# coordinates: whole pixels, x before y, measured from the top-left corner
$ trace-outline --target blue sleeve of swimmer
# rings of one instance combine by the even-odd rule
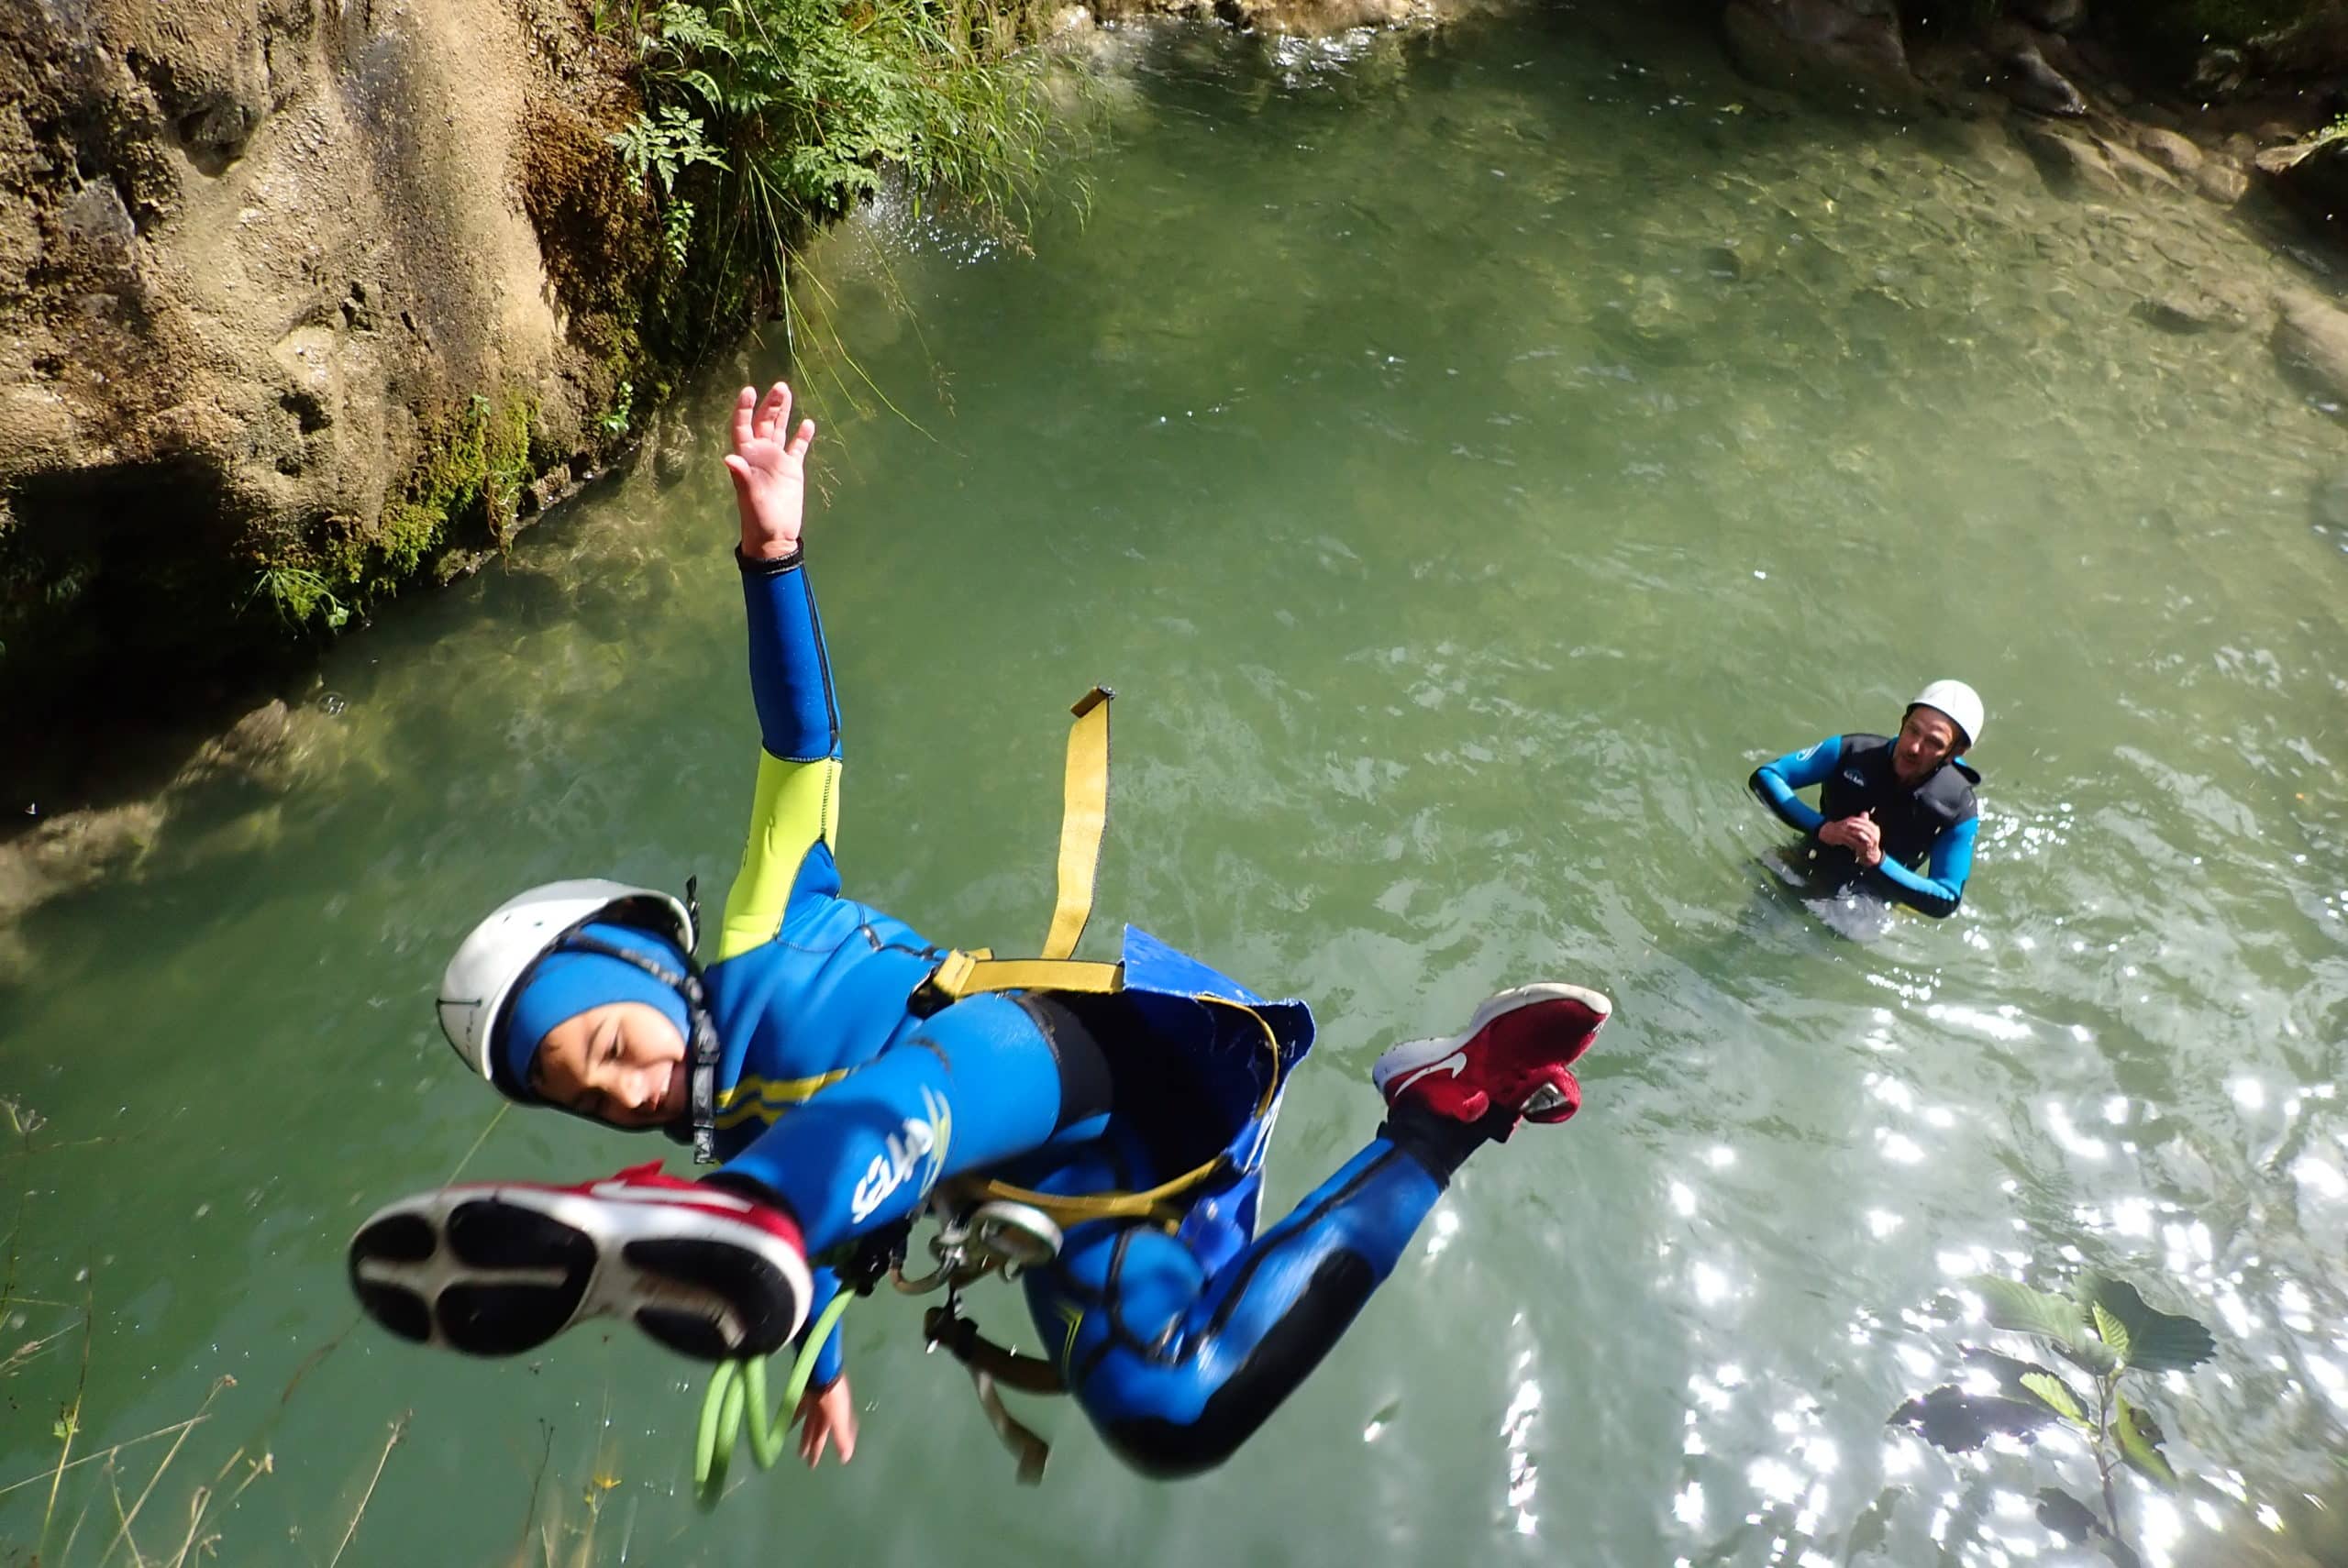
[[[1843,739],[1839,735],[1828,737],[1799,752],[1788,754],[1758,767],[1748,780],[1749,789],[1786,823],[1807,834],[1815,833],[1825,822],[1822,814],[1799,798],[1798,790],[1822,783],[1839,765]]]
[[[808,1387],[817,1389],[826,1387],[841,1376],[844,1369],[840,1329],[836,1323],[819,1350]],[[811,1296],[808,1311],[810,1322],[820,1316],[840,1291],[841,1286],[836,1274],[829,1268],[817,1267],[811,1270]]]
[[[1933,842],[1924,872],[1920,874],[1886,857],[1875,869],[1891,887],[1901,901],[1929,916],[1944,919],[1956,912],[1971,867],[1979,819],[1974,816],[1945,828]]]
[[[783,762],[810,762],[839,756],[838,714],[820,620],[799,550],[773,562],[738,557],[747,604],[750,680],[765,752]]]

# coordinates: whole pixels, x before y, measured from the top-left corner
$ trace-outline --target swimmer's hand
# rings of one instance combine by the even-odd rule
[[[795,1417],[801,1425],[799,1454],[811,1470],[817,1466],[828,1441],[836,1442],[840,1464],[852,1461],[858,1432],[853,1401],[847,1377],[844,1374],[828,1386],[820,1389],[810,1387],[803,1396]]]
[[[1881,862],[1880,828],[1872,819],[1871,811],[1824,823],[1817,832],[1819,842],[1848,848],[1864,867],[1873,868]]]
[[[742,554],[751,559],[778,559],[798,549],[802,531],[805,456],[816,433],[814,420],[802,420],[794,432],[789,427],[792,399],[788,384],[777,381],[761,401],[753,388],[744,387],[738,394],[733,415],[733,451],[724,458],[736,491],[740,519]]]

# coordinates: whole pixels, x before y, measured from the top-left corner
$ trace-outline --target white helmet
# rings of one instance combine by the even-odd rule
[[[1960,749],[1979,744],[1985,715],[1982,701],[1974,689],[1965,682],[1943,679],[1931,683],[1908,705],[1911,709],[1918,706],[1931,707],[1947,716],[1960,730]]]
[[[639,902],[650,906],[641,912],[666,922],[662,932],[690,955],[696,946],[694,922],[684,903],[667,892],[591,878],[549,883],[526,890],[502,904],[464,939],[444,972],[437,1004],[441,1028],[457,1054],[476,1074],[493,1082],[491,1056],[493,1029],[508,996],[542,954],[566,933],[620,905]]]

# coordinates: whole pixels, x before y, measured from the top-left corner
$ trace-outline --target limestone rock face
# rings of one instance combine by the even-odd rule
[[[160,624],[230,625],[259,564],[327,540],[363,547],[436,414],[481,397],[533,409],[537,438],[559,452],[578,439],[603,359],[573,343],[564,291],[569,250],[620,248],[625,210],[600,233],[541,235],[537,218],[594,204],[578,186],[616,182],[619,209],[632,193],[603,138],[635,112],[625,66],[562,0],[11,0],[0,11],[0,619],[44,613],[72,637],[137,644]]]

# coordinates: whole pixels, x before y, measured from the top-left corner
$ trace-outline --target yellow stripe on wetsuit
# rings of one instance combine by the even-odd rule
[[[807,853],[818,840],[836,848],[841,763],[832,756],[805,762],[787,762],[761,751],[750,829],[740,869],[727,900],[715,961],[721,963],[762,945],[777,934]]]
[[[738,1127],[757,1119],[771,1124],[785,1111],[796,1107],[823,1088],[845,1078],[855,1068],[847,1067],[803,1078],[770,1080],[747,1075],[733,1087],[718,1093],[716,1126],[722,1129]]]
[[[841,765],[836,757],[789,763],[761,750],[750,828],[740,869],[727,898],[715,962],[721,963],[763,945],[778,933],[807,854],[816,842],[836,845]],[[715,1126],[729,1130],[758,1120],[771,1124],[779,1116],[854,1069],[844,1068],[807,1077],[772,1080],[747,1075],[717,1095]]]

